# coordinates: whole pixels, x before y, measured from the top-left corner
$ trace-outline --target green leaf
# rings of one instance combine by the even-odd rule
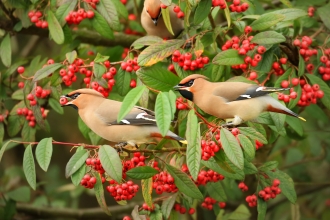
[[[273,121],[273,123],[275,126],[276,130],[280,135],[285,136],[286,134],[284,127],[286,115],[272,112],[269,112],[270,116]]]
[[[4,144],[3,144],[0,150],[0,163],[2,158],[2,157],[4,153],[6,150],[6,149],[9,144],[10,143],[12,142],[8,141]]]
[[[22,128],[25,120],[24,118],[17,115],[12,115],[8,117],[8,124],[7,131],[9,136],[12,137],[16,135]]]
[[[163,9],[165,8],[161,8],[161,14],[163,18],[164,23],[168,31],[174,36],[174,34],[171,23],[170,16],[170,12],[168,6],[167,8]]]
[[[35,138],[36,128],[33,128],[28,125],[29,124],[27,120],[24,123],[23,127],[21,132],[22,138],[24,141],[29,141],[34,142],[35,140]]]
[[[288,0],[280,0],[280,2],[281,2],[288,7],[291,8],[292,6],[291,2]]]
[[[102,165],[104,169],[110,177],[114,179],[117,183],[120,183],[122,179],[122,163],[117,151],[115,149],[108,145],[104,145],[100,147],[99,150],[98,154]]]
[[[300,55],[299,54],[299,59],[298,72],[298,76],[300,77],[304,75],[305,73],[305,62],[302,56]]]
[[[65,113],[64,112],[63,107],[59,104],[59,100],[58,102],[57,100],[53,98],[49,98],[49,101],[48,99],[50,107],[58,113],[61,114]]]
[[[305,16],[307,16],[307,12],[304,10],[296,8],[292,8],[288,9],[285,9],[277,10],[269,13],[267,13],[272,15],[275,14],[279,14],[284,16],[285,17],[282,21],[282,22],[287,21],[296,20],[298,18]]]
[[[293,117],[286,117],[286,121],[291,128],[300,136],[302,137],[304,133],[303,127],[300,119]]]
[[[276,161],[269,161],[265,163],[258,168],[259,170],[264,172],[273,170],[277,168],[278,164],[278,162]]]
[[[240,134],[237,136],[240,143],[244,151],[245,158],[249,161],[251,161],[253,160],[255,156],[255,152],[256,150],[255,145],[244,135]]]
[[[124,96],[127,94],[130,89],[131,74],[127,72],[120,68],[116,75],[115,74],[116,83],[115,85],[117,89],[119,95]]]
[[[110,57],[108,56],[104,56],[99,53],[98,52],[95,58],[94,57],[94,62],[100,63],[103,62],[107,60],[109,60]]]
[[[139,38],[132,43],[131,47],[133,47],[137,49],[143,48],[144,46],[148,46],[158,42],[163,41],[163,39],[157,36],[153,36],[149,35],[151,36],[147,35],[149,36],[144,36],[140,38]]]
[[[35,151],[36,159],[40,167],[46,172],[50,163],[51,158],[53,150],[52,139],[53,138],[43,138],[38,144]]]
[[[231,49],[227,50],[226,50],[219,53],[213,58],[213,64],[220,65],[234,65],[243,64],[244,62],[244,61],[243,57],[239,55],[237,50]]]
[[[150,220],[158,220],[162,219],[162,214],[160,210],[158,209],[154,210],[154,211],[150,213]]]
[[[259,30],[257,31],[265,30],[273,26],[284,19],[285,17],[284,15],[278,14],[270,14],[269,13],[261,15],[258,19],[253,22],[252,22],[250,26],[251,26],[252,30]]]
[[[194,24],[198,25],[199,24],[205,19],[207,18],[210,11],[212,5],[212,1],[200,1],[198,5],[194,14]]]
[[[140,167],[136,167],[126,172],[127,176],[133,179],[147,179],[153,177],[154,175],[158,173],[159,172],[155,169],[151,167],[147,166],[138,166]]]
[[[321,89],[324,93],[324,95],[321,99],[322,102],[326,108],[330,109],[330,89],[329,87],[323,80],[316,76],[311,74],[306,74],[306,76],[312,84],[318,84],[320,87],[320,91]]]
[[[95,185],[94,186],[94,192],[97,200],[99,204],[102,209],[107,215],[111,216],[111,214],[106,203],[104,195],[104,191],[103,186],[100,175],[98,172],[94,172],[94,174],[97,180]]]
[[[201,156],[201,149],[200,142],[201,144],[200,126],[198,122],[197,116],[195,114],[194,110],[190,110],[188,114],[188,118],[187,125],[186,134],[187,142],[188,142],[186,155],[187,165],[190,173],[194,180],[197,180],[198,175],[200,166]]]
[[[287,80],[291,74],[295,74],[295,69],[294,69],[290,67],[290,68],[287,69],[284,73],[284,74],[279,77],[276,81],[274,85],[274,87],[279,87],[281,86],[281,82],[284,80]]]
[[[176,110],[176,99],[177,97],[175,93],[171,90],[168,92],[168,96],[171,108],[171,120],[173,120],[175,116]]]
[[[160,91],[167,91],[172,90],[174,86],[178,84],[180,80],[176,75],[166,69],[157,65],[155,66],[141,68],[137,71],[137,75],[143,83],[144,84],[149,88]]]
[[[35,82],[44,78],[48,76],[58,69],[62,67],[63,65],[59,63],[53,63],[55,64],[48,65],[37,71],[34,76],[33,81]]]
[[[250,211],[249,210],[246,206],[247,205],[242,204],[236,208],[228,217],[228,219],[233,219],[237,220],[242,219],[242,220],[246,219],[250,219],[251,215]]]
[[[32,150],[31,144],[27,146],[24,152],[23,161],[23,170],[27,181],[33,190],[36,190],[36,173],[34,159],[33,155]]]
[[[329,12],[330,10],[330,3],[328,3],[328,4],[321,7],[317,8],[317,12],[320,17],[320,18],[324,24],[329,30],[330,28]]]
[[[174,178],[175,182],[175,184],[179,190],[179,191],[192,198],[203,200],[203,196],[195,184],[186,173],[183,172],[179,169],[168,164],[166,164],[166,168],[170,175]]]
[[[223,201],[223,202],[227,201],[227,197],[224,189],[220,181],[216,181],[218,182],[209,182],[206,186],[207,191],[210,196],[214,199],[218,201]]]
[[[7,34],[3,39],[0,46],[0,57],[2,61],[3,64],[7,67],[11,66],[12,57],[11,59],[12,54],[11,41],[10,34]]]
[[[30,201],[30,197],[31,193],[29,187],[25,186],[23,186],[4,194],[6,195],[11,199],[18,202],[24,202],[26,203]]]
[[[265,201],[261,198],[258,196],[257,205],[258,216],[257,220],[264,220],[266,217],[267,205],[266,201]],[[261,184],[258,184],[257,191],[260,192],[258,191],[262,190]]]
[[[119,15],[115,3],[114,5],[114,1],[108,0],[100,0],[98,4],[96,4],[96,9],[105,20],[110,27],[114,30],[119,31],[121,30],[121,27],[119,19]]]
[[[91,20],[92,25],[95,30],[102,36],[111,39],[115,38],[114,37],[113,31],[110,28],[107,22],[103,16],[101,15],[96,11],[94,11],[94,16]],[[98,4],[98,7],[100,7],[100,4]]]
[[[72,1],[68,1],[63,4],[57,9],[55,14],[61,26],[64,26],[66,23],[65,17],[69,14],[69,12],[74,10],[77,4],[77,0],[70,0]]]
[[[286,39],[283,35],[277,32],[273,31],[265,31],[260,33],[259,33],[255,35],[251,41],[251,43],[262,44],[260,45],[269,44],[275,44],[280,43],[285,41]]]
[[[128,93],[125,97],[122,103],[119,113],[117,117],[117,122],[120,122],[132,109],[136,104],[143,94],[146,89],[146,88],[143,84],[142,86],[138,86],[128,92]]]
[[[243,154],[242,150],[235,137],[231,132],[226,129],[221,129],[220,133],[221,139],[222,148],[230,161],[237,167],[242,170],[244,166],[244,161]]]
[[[221,167],[219,165],[217,162],[214,158],[211,158],[207,161],[202,160],[201,163],[202,165],[207,167],[220,174],[226,177],[227,178],[235,179],[240,180],[244,179],[244,173],[242,171],[240,172],[235,173],[229,172]]]
[[[162,202],[161,209],[162,213],[164,217],[164,219],[168,219],[175,203],[176,199],[178,194],[176,193],[172,195],[167,198]]]
[[[258,140],[260,142],[264,144],[267,144],[268,142],[266,138],[260,133],[255,129],[251,127],[239,127],[239,132],[244,135],[254,140]]]
[[[75,60],[77,57],[77,53],[74,49],[73,51],[66,53],[66,58],[71,65]]]
[[[231,18],[229,8],[227,3],[225,1],[226,7],[224,10],[226,19],[228,24],[228,29],[231,25]]]
[[[88,151],[84,149],[85,150],[76,151],[74,155],[71,157],[66,166],[65,175],[67,179],[69,177],[73,174],[83,165],[85,164],[85,162],[89,155]]]
[[[24,96],[23,91],[22,89],[18,89],[20,90],[16,90],[13,94],[12,92],[11,98],[13,99],[20,100],[24,100]]]
[[[126,20],[128,19],[128,11],[126,7],[121,1],[117,0],[112,0],[112,2],[115,6],[117,10],[117,11],[122,18]]]
[[[280,180],[280,187],[283,195],[285,195],[292,204],[296,203],[297,197],[294,187],[294,183],[291,177],[287,174],[279,170],[275,171],[277,172],[267,172],[267,175],[271,177],[272,179],[276,178]]]
[[[258,173],[258,170],[255,166],[255,165],[250,162],[246,160],[244,160],[244,171],[245,175],[254,174]]]
[[[89,134],[90,130],[89,128],[83,121],[79,116],[78,119],[78,127],[80,131],[87,140],[89,138]]]
[[[71,179],[72,183],[76,186],[80,185],[80,183],[82,179],[86,173],[86,166],[84,163],[75,173],[71,175]]]
[[[94,73],[96,78],[101,78],[102,76],[106,71],[106,70],[105,66],[101,65],[102,64],[95,63],[93,67],[93,71]]]
[[[149,179],[145,179],[141,180],[142,193],[144,200],[149,207],[152,207],[153,204],[152,199],[152,186],[153,182],[152,178],[147,178]]]
[[[4,128],[4,124],[2,123],[0,123],[0,147],[2,144],[5,131]],[[0,160],[1,162],[1,157]]]
[[[59,22],[54,14],[51,10],[48,10],[47,14],[48,30],[49,28],[50,35],[54,41],[58,44],[63,44],[65,39],[64,37],[64,33],[62,28]]]
[[[185,41],[183,40],[166,40],[168,41],[163,41],[155,43],[151,45],[142,51],[138,57],[138,65],[141,66],[150,66],[164,59],[173,54],[173,52],[179,48],[183,45]]]
[[[162,92],[160,92],[157,96],[155,106],[155,113],[157,126],[159,129],[162,136],[166,136],[167,133],[169,129],[171,122],[171,105],[168,97],[168,93]]]

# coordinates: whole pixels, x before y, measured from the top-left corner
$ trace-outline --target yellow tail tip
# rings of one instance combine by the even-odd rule
[[[299,119],[306,122],[306,121],[307,120],[302,117],[298,117]]]
[[[183,144],[187,144],[186,145],[188,144],[187,140],[180,140],[179,142]]]

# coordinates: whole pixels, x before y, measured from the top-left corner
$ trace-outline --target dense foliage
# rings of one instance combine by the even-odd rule
[[[185,31],[176,39],[163,39],[156,36],[146,36],[139,20],[143,5],[143,0],[29,0],[0,0],[0,162],[0,192],[0,219],[19,219],[24,215],[31,219],[36,217],[71,218],[95,218],[131,219],[179,219],[181,214],[193,219],[328,219],[330,215],[328,196],[329,150],[330,69],[329,24],[330,2],[325,0],[273,1],[223,0],[162,0],[162,15],[168,30],[172,30],[168,6],[174,3],[178,19],[184,19]],[[238,81],[272,87],[292,88],[285,93],[272,94],[285,105],[305,118],[306,122],[279,113],[265,112],[256,119],[234,127],[222,126],[225,121],[206,114],[191,102],[172,89],[180,80],[193,73],[204,74],[211,82]],[[137,148],[130,146],[123,148],[123,153],[115,144],[104,141],[86,126],[73,109],[64,110],[61,105],[68,101],[59,97],[77,88],[93,88],[108,98],[124,102],[118,116],[118,122],[136,105],[155,110],[158,128],[163,135],[170,129],[188,141],[187,145],[165,139],[156,144],[144,144]],[[86,196],[95,196],[101,209],[91,209],[96,204]]]

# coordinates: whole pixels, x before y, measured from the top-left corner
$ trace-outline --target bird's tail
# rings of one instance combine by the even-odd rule
[[[176,140],[183,144],[187,144],[188,143],[187,140],[186,140],[183,138],[173,133],[173,135],[166,135],[166,138],[171,139],[172,139]]]
[[[267,110],[267,111],[280,113],[296,117],[303,121],[307,121],[302,117],[301,117],[296,113],[292,111],[284,106],[281,106],[281,108],[278,108],[271,105],[268,105]]]
[[[262,91],[272,93],[270,92],[274,92],[285,91],[290,90],[290,88],[282,88],[268,87],[264,87],[262,90]]]

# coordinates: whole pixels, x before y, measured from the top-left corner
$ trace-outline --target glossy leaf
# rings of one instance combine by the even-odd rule
[[[213,64],[220,65],[234,65],[243,64],[244,62],[244,60],[242,56],[238,54],[238,51],[233,49],[228,49],[230,50],[226,50],[219,53],[213,58]]]
[[[48,99],[50,107],[55,111],[60,114],[63,114],[64,112],[63,108],[60,104],[59,101],[53,98],[49,98],[49,101]]]
[[[141,180],[142,193],[145,203],[150,207],[152,207],[153,204],[152,199],[152,185],[153,181],[152,178],[147,178],[149,179],[145,179]]]
[[[258,168],[259,170],[264,172],[273,170],[277,168],[278,164],[278,162],[276,161],[268,161],[262,165]]]
[[[82,179],[86,173],[86,166],[84,163],[75,173],[71,175],[71,179],[72,183],[76,186],[80,186],[79,185]]]
[[[8,33],[3,39],[0,45],[0,57],[2,61],[3,64],[7,67],[11,66],[12,58],[11,59],[12,54],[11,41],[10,35]]]
[[[49,28],[50,35],[54,41],[58,44],[63,44],[65,39],[64,37],[64,33],[62,28],[59,22],[54,14],[51,10],[48,10],[47,14],[48,30]]]
[[[251,127],[240,127],[239,129],[240,133],[254,140],[257,140],[262,143],[266,144],[268,143],[266,138],[260,133],[255,129]]]
[[[168,97],[168,93],[160,92],[157,96],[155,106],[155,113],[157,126],[159,129],[162,136],[166,136],[167,133],[169,129],[171,122],[171,105]]]
[[[66,53],[66,58],[71,65],[75,60],[77,57],[77,53],[74,49],[73,51]]]
[[[194,24],[198,25],[199,24],[205,19],[207,18],[209,13],[210,13],[211,5],[212,7],[212,2],[210,1],[200,1],[196,9],[194,16]]]
[[[113,2],[118,0],[100,0],[98,4],[96,4],[96,8],[97,10],[104,19],[105,19],[108,24],[113,30],[120,31],[120,25],[119,16],[115,3]]]
[[[40,167],[45,171],[47,171],[52,156],[53,148],[52,142],[52,138],[44,138],[37,144],[35,155],[36,155],[36,159]]]
[[[287,174],[279,170],[275,171],[277,172],[271,172],[273,171],[267,172],[267,175],[274,179],[275,178],[279,179],[280,181],[280,187],[283,195],[285,195],[290,202],[294,204],[295,202],[296,204],[297,197],[296,192],[294,187],[294,183],[291,177]]]
[[[245,175],[254,174],[258,173],[258,170],[253,163],[250,162],[246,160],[244,162],[244,171]]]
[[[221,129],[220,133],[221,139],[222,148],[224,151],[229,160],[237,167],[242,170],[244,165],[244,161],[243,154],[242,150],[237,141],[235,137],[229,130],[225,129]]]
[[[33,142],[35,141],[35,137],[36,129],[35,127],[33,128],[29,126],[29,122],[26,120],[24,123],[21,133],[22,139],[25,141],[29,141]]]
[[[101,65],[102,64],[95,63],[93,67],[93,71],[94,73],[96,78],[101,78],[102,76],[106,71],[106,70],[105,66]]]
[[[44,78],[48,76],[58,69],[62,67],[63,65],[59,63],[53,63],[55,64],[48,65],[37,71],[34,76],[33,81],[35,82]]]
[[[168,219],[175,203],[176,199],[178,194],[176,193],[172,195],[167,198],[162,202],[161,209],[163,215],[165,219]]]
[[[257,30],[262,31],[260,30],[265,30],[275,25],[279,22],[283,20],[285,17],[284,15],[278,14],[270,14],[269,13],[261,15],[258,19],[253,22],[252,22],[250,26],[251,26],[252,30]]]
[[[327,4],[321,7],[317,8],[317,12],[320,17],[320,18],[324,24],[329,30],[330,28],[329,12],[330,10],[330,3]]]
[[[285,16],[285,18],[281,21],[285,21],[294,20],[301,17],[306,16],[307,16],[307,11],[301,9],[295,8],[286,8],[288,9],[283,9],[274,11],[267,14],[279,14]]]
[[[104,195],[104,191],[103,186],[100,175],[98,172],[94,172],[94,174],[97,180],[95,185],[94,186],[94,192],[97,200],[99,204],[102,209],[107,215],[111,216],[111,214],[106,203]]]
[[[11,142],[9,141],[8,140],[5,144],[1,145],[0,154],[0,163],[2,158],[2,157],[4,153],[5,152],[7,147]]]
[[[223,202],[227,201],[227,196],[223,187],[220,181],[216,181],[218,182],[211,182],[206,185],[206,188],[209,195],[214,199],[218,201],[222,201]]]
[[[136,104],[143,94],[146,88],[146,87],[142,85],[143,86],[138,86],[128,92],[128,93],[125,97],[122,103],[119,113],[117,117],[117,122],[120,122],[132,109]]]
[[[280,43],[285,41],[286,39],[283,35],[277,32],[273,31],[263,31],[265,32],[261,32],[255,35],[251,41],[251,43],[262,44],[260,45],[267,44],[275,44]]]
[[[203,196],[195,184],[189,177],[186,173],[183,172],[179,169],[168,164],[166,164],[166,168],[170,175],[174,178],[175,182],[175,184],[179,190],[179,191],[192,198],[203,200]]]
[[[148,46],[158,42],[163,41],[163,39],[157,36],[153,36],[149,35],[151,36],[144,36],[140,38],[139,38],[133,42],[131,46],[137,49],[139,48],[143,48],[144,46]]]
[[[87,150],[83,149],[85,150],[76,151],[74,155],[71,157],[66,166],[65,174],[66,178],[70,177],[73,174],[84,164],[85,164],[86,159],[87,159],[89,154]]]
[[[198,122],[197,116],[195,114],[194,110],[190,110],[188,116],[187,126],[186,133],[187,142],[188,142],[186,154],[187,165],[190,173],[194,180],[195,180],[196,182],[199,171],[201,158],[201,149],[200,142],[201,144],[200,126]]]
[[[230,212],[229,219],[243,219],[241,220],[246,219],[250,219],[251,215],[250,211],[249,210],[246,206],[245,204],[243,204],[239,205],[231,214]]]
[[[147,179],[152,177],[159,172],[155,169],[149,166],[140,166],[129,170],[129,171],[126,172],[127,176],[133,179]]]
[[[171,33],[174,37],[174,34],[171,23],[170,15],[170,11],[168,10],[171,10],[167,7],[168,8],[163,9],[165,8],[161,8],[161,12],[163,19],[164,23],[166,27],[170,34]]]
[[[117,89],[119,95],[124,96],[129,92],[130,88],[131,74],[127,72],[120,68],[115,77],[116,83],[115,85]]]
[[[107,22],[103,16],[98,13],[99,12],[94,11],[94,16],[91,20],[92,25],[95,30],[102,36],[106,38],[113,39],[114,37],[113,31],[110,28]],[[98,5],[100,5],[99,3]]]
[[[32,150],[31,144],[27,146],[24,152],[23,161],[23,170],[27,181],[33,190],[36,190],[36,173],[34,159],[33,155]]]
[[[304,58],[300,55],[299,54],[299,59],[298,72],[298,76],[300,77],[304,75],[305,73],[305,63]]]
[[[57,9],[55,14],[61,26],[64,26],[66,23],[65,17],[69,14],[69,12],[74,10],[77,4],[77,0],[70,0],[72,1],[68,1],[63,4]]]
[[[104,145],[100,147],[99,150],[98,154],[102,165],[104,169],[110,177],[114,179],[116,182],[120,183],[122,179],[122,163],[117,151],[115,149],[108,145]]]
[[[137,71],[137,75],[143,83],[144,84],[149,88],[154,89],[160,91],[168,91],[172,89],[173,89],[173,87],[179,83],[180,79],[175,75],[171,72],[166,69],[159,66],[154,66],[150,67],[141,68]]]
[[[95,58],[94,57],[94,62],[100,63],[103,62],[107,60],[109,60],[110,57],[108,56],[104,56],[99,53],[98,52]]]
[[[162,41],[151,45],[145,49],[141,52],[138,58],[138,65],[141,66],[150,66],[164,59],[173,54],[174,51],[182,46],[184,42],[184,40],[168,40],[166,41]]]
[[[245,136],[245,135],[240,134],[237,136],[240,143],[244,151],[245,158],[251,161],[254,159],[255,155],[256,148],[254,144],[255,143],[251,143],[250,139]]]
[[[9,192],[4,195],[8,196],[11,199],[18,202],[24,202],[26,203],[30,201],[30,198],[31,192],[28,186],[23,186]]]

